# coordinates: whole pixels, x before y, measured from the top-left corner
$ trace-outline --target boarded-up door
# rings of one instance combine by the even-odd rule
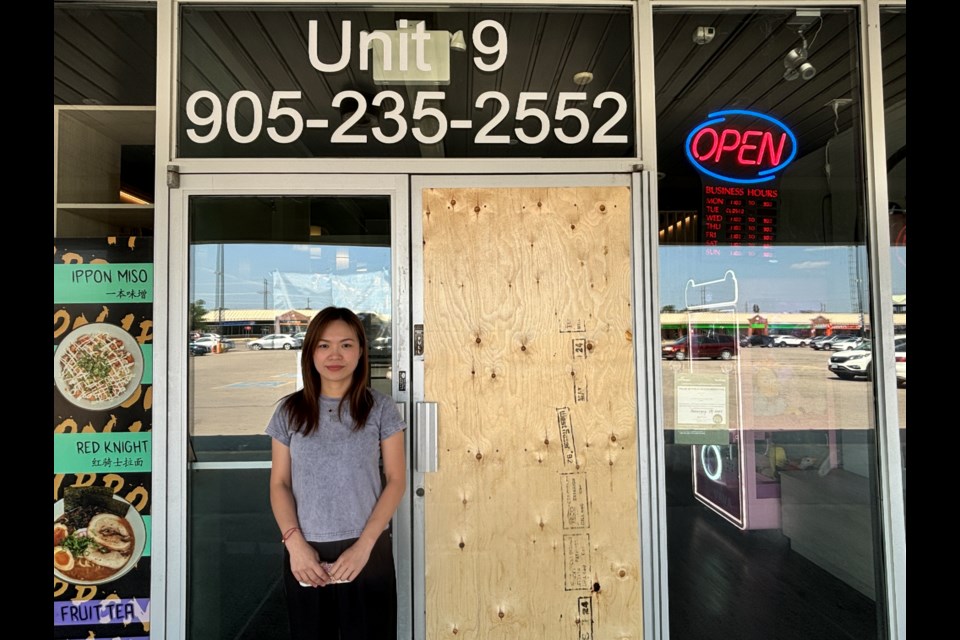
[[[549,188],[443,188],[422,190],[424,361],[424,398],[438,403],[438,471],[424,477],[426,637],[430,639],[576,640],[641,638],[642,634],[638,525],[637,420],[632,324],[631,197],[629,186]]]

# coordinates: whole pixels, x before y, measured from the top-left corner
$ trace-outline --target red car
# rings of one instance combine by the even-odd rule
[[[728,360],[738,354],[738,345],[735,337],[730,335],[714,334],[707,335],[695,334],[692,340],[688,340],[688,336],[683,336],[662,348],[662,356],[667,359],[684,360],[689,357],[696,358],[706,358]]]

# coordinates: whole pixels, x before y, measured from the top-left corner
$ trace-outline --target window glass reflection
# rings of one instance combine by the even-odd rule
[[[189,504],[188,537],[188,636],[198,638],[280,638],[288,635],[280,572],[282,551],[269,504],[270,438],[263,433],[278,401],[301,385],[300,368],[302,338],[313,315],[327,305],[348,306],[360,316],[371,345],[371,385],[391,395],[391,348],[390,201],[388,197],[258,196],[193,196],[190,201],[189,297],[188,370]]]
[[[759,637],[753,629],[782,629],[783,618],[804,619],[806,628],[847,628],[853,637],[876,638],[877,565],[874,558],[875,465],[870,300],[867,254],[856,12],[847,10],[691,12],[664,8],[654,13],[658,125],[659,281],[665,440],[667,455],[668,544],[672,638],[704,638],[721,628],[731,637]],[[702,26],[714,29],[711,40],[692,37]],[[792,597],[800,588],[812,597]]]
[[[152,106],[156,104],[156,58],[157,16],[156,3],[76,2],[54,2],[53,19],[54,33],[53,104],[97,106],[112,105],[141,105]]]

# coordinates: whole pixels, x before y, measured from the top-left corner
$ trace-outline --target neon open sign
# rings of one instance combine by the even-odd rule
[[[693,129],[687,136],[685,150],[687,157],[699,171],[714,178],[733,183],[759,183],[773,180],[777,174],[792,162],[797,152],[796,138],[791,130],[778,120],[762,113],[744,110],[725,110],[709,114],[707,120]]]

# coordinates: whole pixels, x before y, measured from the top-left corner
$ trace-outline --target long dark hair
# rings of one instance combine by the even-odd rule
[[[369,356],[365,331],[362,322],[354,312],[346,308],[329,306],[323,309],[311,320],[303,342],[300,363],[304,388],[287,396],[282,402],[281,407],[286,412],[292,431],[308,435],[318,428],[320,415],[319,400],[321,393],[321,378],[313,363],[313,355],[327,326],[337,320],[343,321],[356,332],[360,357],[348,390],[341,399],[338,408],[338,416],[342,417],[343,406],[347,401],[350,414],[354,421],[353,430],[357,431],[364,427],[374,404],[374,398],[369,389]]]

